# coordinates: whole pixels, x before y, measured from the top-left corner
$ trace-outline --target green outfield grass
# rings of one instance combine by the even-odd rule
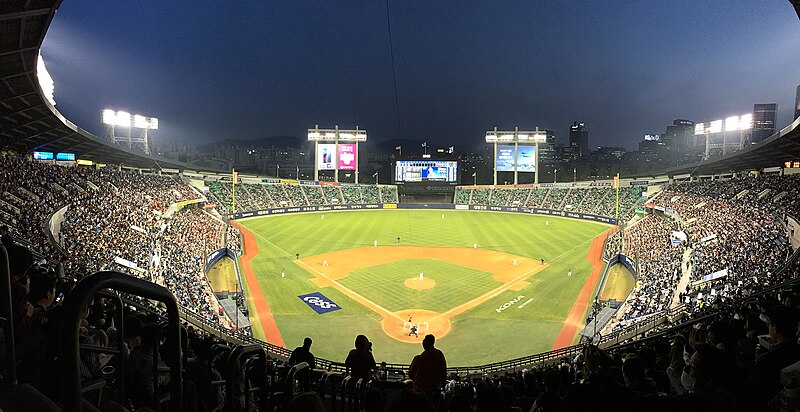
[[[293,262],[297,252],[303,257],[338,250],[369,246],[376,240],[382,245],[396,245],[398,235],[402,246],[448,246],[472,248],[475,242],[481,248],[536,259],[545,259],[548,267],[528,279],[529,285],[518,291],[508,290],[452,319],[452,331],[437,342],[452,366],[480,364],[533,354],[550,349],[591,270],[586,254],[594,238],[608,229],[607,225],[570,219],[496,212],[447,211],[427,210],[376,210],[316,213],[295,214],[246,219],[239,221],[256,235],[259,251],[251,264],[287,346],[293,349],[307,335],[314,339],[312,350],[317,356],[337,361],[343,361],[357,334],[365,334],[374,342],[373,350],[377,361],[408,363],[421,349],[421,345],[402,342],[387,336],[381,329],[381,316],[331,287],[319,287],[311,281],[313,275]],[[340,280],[341,284],[391,311],[415,307],[442,312],[502,285],[488,273],[433,259],[406,259],[354,271]],[[296,296],[319,291],[343,309],[319,316]],[[403,286],[403,281],[417,275],[422,270],[438,283],[431,290],[412,290]],[[495,309],[520,296],[525,296],[518,303],[500,312]],[[565,276],[571,268],[573,277]],[[283,268],[287,277],[279,276]]]

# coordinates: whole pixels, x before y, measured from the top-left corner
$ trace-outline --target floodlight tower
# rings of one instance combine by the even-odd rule
[[[107,109],[102,111],[102,119],[103,123],[109,126],[108,134],[112,141],[112,143],[116,143],[120,142],[127,143],[129,149],[133,149],[133,144],[141,144],[144,154],[150,154],[149,145],[148,130],[158,130],[158,119],[153,117],[147,117],[140,115],[132,115],[127,112]],[[127,135],[118,136],[116,132],[118,127],[127,128]],[[132,128],[143,129],[141,136],[137,137],[132,136]]]
[[[339,170],[353,170],[355,174],[354,183],[358,184],[358,143],[367,141],[367,131],[358,128],[358,126],[353,130],[344,130],[335,125],[334,129],[320,129],[317,124],[314,129],[308,129],[308,140],[314,142],[314,180],[319,181],[319,176],[320,164],[324,165],[324,170],[334,170],[334,181],[339,182]],[[323,141],[322,148],[319,143]],[[324,142],[333,142],[332,144]],[[340,142],[346,142],[341,145]]]
[[[695,135],[705,135],[706,142],[704,160],[711,158],[711,149],[721,149],[721,155],[727,154],[728,149],[741,150],[749,139],[750,133],[749,133],[752,128],[752,114],[746,114],[739,116],[733,116],[729,117],[724,120],[717,120],[710,122],[695,124]],[[728,132],[739,132],[739,137],[738,141],[728,141]],[[714,142],[713,135],[717,135],[722,133],[722,143]]]
[[[486,142],[493,144],[494,161],[493,162],[493,177],[494,185],[497,185],[497,161],[498,143],[503,144],[514,144],[513,161],[514,185],[518,184],[518,161],[519,145],[529,145],[533,144],[535,146],[534,163],[534,183],[538,183],[539,171],[538,159],[539,157],[539,143],[545,143],[547,138],[546,131],[537,129],[530,131],[520,131],[518,127],[511,131],[498,131],[498,127],[494,127],[494,129],[486,132]]]

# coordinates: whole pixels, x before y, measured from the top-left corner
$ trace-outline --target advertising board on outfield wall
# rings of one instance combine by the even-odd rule
[[[404,209],[462,210],[491,211],[557,216],[592,221],[609,224],[616,224],[617,220],[609,217],[590,214],[548,209],[521,207],[468,205],[440,204],[405,204],[387,203],[385,204],[355,204],[320,206],[308,206],[270,209],[237,213],[230,215],[230,219],[236,219],[272,215],[293,213],[350,210]]]

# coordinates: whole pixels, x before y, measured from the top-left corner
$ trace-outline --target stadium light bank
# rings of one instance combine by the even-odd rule
[[[741,150],[749,139],[751,135],[752,123],[752,114],[748,113],[740,116],[731,116],[724,119],[726,120],[716,120],[708,122],[698,123],[695,126],[695,135],[705,135],[705,150],[704,161],[710,157],[712,149],[721,149],[723,155],[727,153],[728,149]],[[728,141],[728,132],[739,132],[739,140]],[[722,142],[715,142],[714,136],[722,134]]]
[[[111,109],[106,109],[102,111],[102,122],[110,127],[108,133],[113,143],[124,142],[128,144],[128,148],[132,149],[134,144],[141,144],[145,154],[150,154],[148,139],[148,130],[158,130],[158,119],[154,117],[147,117],[137,114],[133,115],[124,111],[115,111]],[[116,131],[117,127],[127,128],[127,136],[117,136]],[[132,137],[132,128],[143,129],[141,137]]]
[[[492,143],[494,147],[494,165],[493,169],[494,185],[497,185],[497,175],[498,169],[497,165],[498,155],[498,144],[502,145],[500,149],[513,143],[513,161],[514,185],[518,184],[519,146],[535,146],[533,170],[535,174],[534,183],[538,183],[538,179],[539,175],[538,171],[539,143],[545,143],[547,138],[546,131],[537,129],[530,131],[520,131],[518,127],[511,131],[500,131],[495,126],[494,129],[486,132],[485,138],[487,143]],[[509,171],[504,169],[503,171]]]
[[[339,129],[339,125],[335,125],[334,129],[320,129],[317,124],[314,129],[308,129],[308,141],[313,141],[315,146],[314,151],[315,158],[314,165],[314,180],[319,182],[319,170],[334,170],[334,182],[339,182],[339,170],[355,172],[354,183],[358,185],[358,143],[367,141],[367,131],[359,128],[352,130]]]

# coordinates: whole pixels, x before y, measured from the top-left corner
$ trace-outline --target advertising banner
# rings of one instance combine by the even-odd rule
[[[337,167],[336,161],[335,144],[319,144],[317,150],[317,158],[318,164],[317,166],[319,170],[333,170]]]
[[[321,206],[287,207],[260,210],[244,212],[239,212],[229,215],[233,219],[239,219],[257,216],[273,215],[304,212],[312,212],[332,210],[390,209],[451,209],[485,211],[494,211],[518,213],[547,215],[567,217],[604,223],[611,224],[616,224],[617,222],[614,218],[584,213],[567,212],[559,210],[498,206],[466,205],[442,204],[408,204],[387,203],[383,204],[364,204]]]
[[[356,144],[342,144],[340,143],[338,147],[338,170],[356,170],[357,158]]]
[[[497,145],[496,170],[498,171],[505,172],[514,170],[514,145]]]
[[[519,145],[517,149],[517,172],[535,172],[535,160],[536,152],[535,154],[536,146],[525,146]]]

